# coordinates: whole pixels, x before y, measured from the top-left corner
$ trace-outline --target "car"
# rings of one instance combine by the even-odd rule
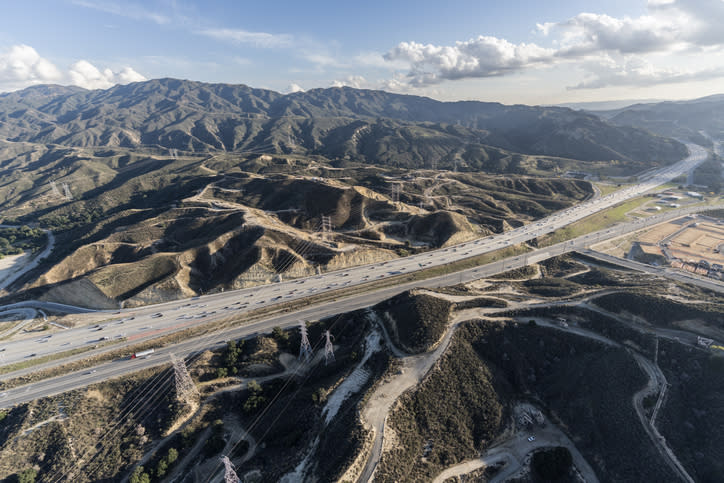
[[[536,439],[535,436],[530,436],[526,439],[530,442],[536,441],[534,440]]]
[[[94,369],[92,370],[91,370],[85,373],[88,375],[93,374],[97,372],[98,371]]]

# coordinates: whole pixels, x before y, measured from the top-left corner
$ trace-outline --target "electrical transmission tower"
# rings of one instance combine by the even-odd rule
[[[335,361],[333,346],[331,339],[334,337],[331,335],[329,330],[326,330],[325,333],[326,342],[325,343],[325,365],[327,365],[330,361],[333,362]]]
[[[396,203],[400,201],[401,185],[397,183],[393,183],[391,186],[391,198],[393,203]]]
[[[303,320],[300,324],[301,339],[300,352],[299,359],[301,360],[303,357],[306,362],[310,361],[312,354],[312,350],[311,345],[308,339],[307,327]]]
[[[50,183],[52,194],[60,198],[64,197],[63,196],[60,192],[55,182],[56,181],[51,181]]]
[[[327,239],[332,230],[332,226],[331,217],[329,216],[324,216],[323,214],[322,219],[322,231],[324,239]]]
[[[192,380],[187,370],[184,359],[178,359],[172,354],[169,355],[174,369],[176,394],[177,398],[180,402],[189,402],[190,400],[198,398],[199,394],[196,386]]]
[[[67,183],[62,183],[62,187],[64,191],[65,197],[66,199],[71,200],[72,200],[72,195],[70,191],[69,187]]]
[[[225,468],[224,481],[226,483],[240,483],[240,479],[237,475],[235,471],[234,466],[227,456],[221,458]]]

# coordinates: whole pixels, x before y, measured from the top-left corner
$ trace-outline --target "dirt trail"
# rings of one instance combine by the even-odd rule
[[[544,420],[544,425],[539,425],[531,429],[517,428],[511,436],[499,444],[489,449],[479,458],[463,462],[448,468],[441,473],[434,479],[432,483],[441,483],[448,478],[465,475],[477,469],[504,461],[506,465],[490,481],[490,483],[502,482],[522,471],[526,470],[526,456],[536,449],[558,446],[563,446],[569,449],[573,458],[573,463],[580,476],[588,483],[598,483],[598,478],[593,470],[571,440],[559,429],[548,420]],[[535,435],[535,440],[529,441],[528,436]],[[528,408],[528,404],[522,404],[518,406]]]
[[[580,293],[577,300],[564,300],[553,302],[515,302],[505,309],[493,308],[476,308],[459,311],[451,317],[449,326],[438,347],[427,353],[416,355],[406,354],[395,347],[385,329],[384,325],[380,323],[385,340],[393,355],[401,360],[401,368],[399,372],[378,385],[371,395],[366,406],[361,411],[362,423],[373,432],[372,445],[361,473],[356,481],[364,483],[373,481],[375,472],[384,450],[385,434],[387,418],[395,402],[405,391],[418,385],[448,347],[456,327],[464,321],[500,312],[529,307],[584,306],[592,299],[613,291],[604,289],[587,293],[582,297]],[[487,451],[481,458],[465,462],[445,470],[435,481],[440,481],[453,476],[465,474],[484,466],[506,459],[506,469],[492,480],[497,482],[509,477],[519,471],[520,462],[531,450],[541,446],[560,445],[567,446],[573,455],[576,467],[584,481],[598,481],[594,472],[571,441],[556,427],[550,424],[550,432],[539,438],[537,432],[535,444],[519,435]],[[630,352],[649,378],[647,385],[635,395],[632,402],[646,431],[664,459],[684,481],[693,482],[652,422],[647,419],[643,410],[642,401],[646,395],[658,390],[666,381],[663,374],[657,365],[639,354]],[[621,348],[620,344],[597,333],[577,327],[562,327],[549,320],[538,318],[537,323],[543,326],[572,333],[599,341],[605,344]],[[662,390],[659,395],[659,405],[664,395]]]

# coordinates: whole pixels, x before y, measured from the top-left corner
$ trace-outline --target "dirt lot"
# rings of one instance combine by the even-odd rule
[[[696,262],[702,259],[706,260],[710,263],[715,263],[724,264],[724,254],[715,252],[718,246],[724,244],[724,225],[718,225],[717,223],[708,221],[701,221],[696,226],[690,225],[681,233],[671,239],[669,248],[673,255],[683,260],[692,260]]]

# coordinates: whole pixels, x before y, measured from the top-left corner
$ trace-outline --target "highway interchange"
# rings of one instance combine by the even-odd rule
[[[202,296],[135,309],[116,311],[99,311],[88,314],[86,326],[53,332],[49,335],[33,335],[24,339],[0,344],[0,366],[73,349],[95,346],[102,342],[122,339],[127,341],[94,351],[108,350],[164,335],[196,325],[231,318],[243,319],[243,314],[337,289],[341,289],[450,263],[525,242],[563,227],[592,214],[642,194],[687,172],[706,159],[707,152],[699,146],[689,144],[690,156],[674,165],[651,172],[638,184],[592,200],[507,232],[457,245],[390,261],[346,269],[315,276],[257,287]],[[269,331],[273,326],[290,327],[306,320],[314,320],[371,305],[402,291],[418,286],[443,286],[484,277],[541,260],[582,247],[594,242],[657,223],[673,215],[658,215],[651,218],[615,227],[546,248],[473,269],[422,281],[403,281],[390,287],[367,292],[274,316],[209,336],[188,340],[168,348],[157,350],[149,359],[119,360],[101,364],[91,369],[0,392],[0,407],[7,407],[37,398],[59,393],[163,363],[168,361],[168,353],[172,351],[179,357],[221,344],[226,340]],[[7,379],[21,375],[20,371],[3,375]],[[52,362],[46,365],[57,365],[70,359]],[[88,357],[86,353],[73,358]]]

